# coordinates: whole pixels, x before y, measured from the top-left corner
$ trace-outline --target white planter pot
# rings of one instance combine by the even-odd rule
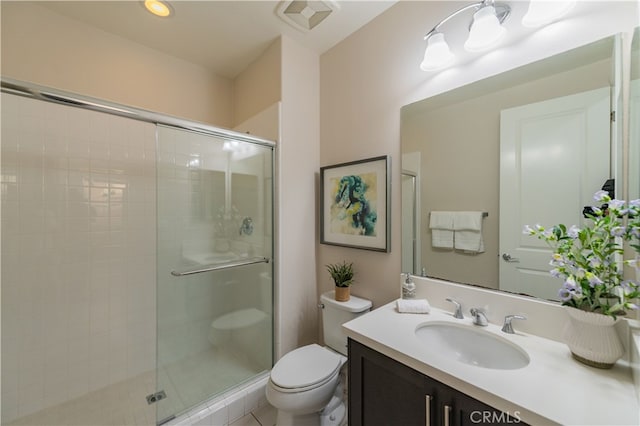
[[[570,307],[563,306],[569,317],[564,330],[564,338],[574,358],[588,365],[598,368],[611,368],[624,353],[624,348],[615,329],[615,325],[619,320],[607,315],[584,311]]]

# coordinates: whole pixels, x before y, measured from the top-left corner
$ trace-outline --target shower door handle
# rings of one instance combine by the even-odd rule
[[[204,268],[185,271],[171,271],[171,275],[178,277],[214,271],[227,269],[260,263],[269,263],[271,259],[264,257],[257,257],[250,259],[230,262],[222,264],[219,264]]]

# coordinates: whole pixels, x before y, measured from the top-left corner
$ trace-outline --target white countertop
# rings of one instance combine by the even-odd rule
[[[415,336],[416,327],[428,321],[443,321],[473,326],[470,318],[456,319],[448,312],[433,308],[430,314],[397,313],[395,301],[342,325],[347,336],[379,352],[489,405],[512,415],[516,412],[521,421],[534,425],[557,423],[567,425],[640,425],[638,401],[630,368],[627,362],[620,360],[611,370],[602,370],[583,365],[572,358],[569,350],[565,344],[533,335],[517,332],[518,322],[512,323],[517,333],[512,335],[501,332],[500,327],[492,324],[481,329],[500,336],[518,345],[528,353],[531,361],[526,367],[514,370],[489,369],[470,365],[440,355],[437,350]]]

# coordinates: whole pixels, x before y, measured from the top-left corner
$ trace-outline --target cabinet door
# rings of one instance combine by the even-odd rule
[[[520,421],[518,412],[508,413],[503,412],[479,401],[443,384],[440,384],[442,426],[476,426],[489,425],[493,426],[518,424],[524,425],[526,424]]]
[[[434,426],[438,425],[447,426],[503,425],[524,424],[520,421],[518,412],[504,413],[392,359],[357,342],[349,339],[348,345],[349,353],[348,385],[349,391],[349,426],[406,426],[421,425]]]
[[[349,339],[349,426],[381,426],[400,425],[404,426],[438,424],[437,412],[434,408],[438,403],[435,391],[420,373],[354,341]]]

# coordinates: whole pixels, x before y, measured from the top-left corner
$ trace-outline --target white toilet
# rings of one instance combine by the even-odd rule
[[[347,362],[347,338],[341,329],[341,325],[369,311],[372,305],[371,301],[352,296],[348,302],[339,302],[334,299],[334,290],[321,295],[322,319],[326,347],[313,344],[298,348],[284,355],[273,367],[266,388],[266,398],[277,410],[276,426],[300,426],[305,425],[337,426],[346,424],[346,407],[343,397],[343,386],[340,379],[341,367]]]

